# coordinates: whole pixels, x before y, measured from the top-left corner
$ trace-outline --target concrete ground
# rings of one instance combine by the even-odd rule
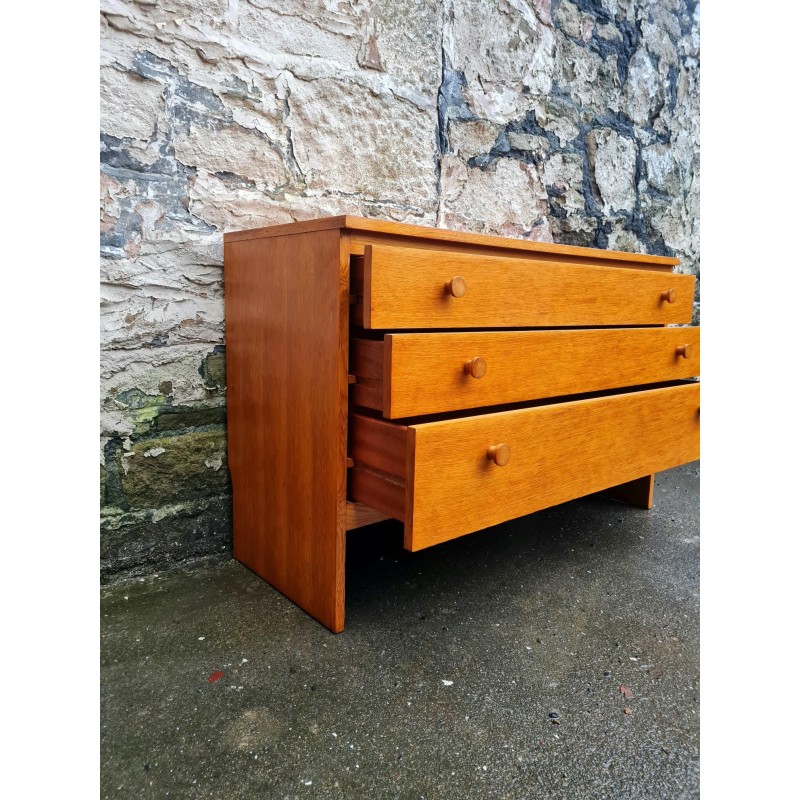
[[[252,798],[459,798],[680,798],[699,797],[699,463],[657,475],[654,510],[647,512],[595,497],[582,499],[414,554],[401,550],[401,524],[388,522],[348,534],[346,631],[334,636],[240,564],[232,561],[187,572],[174,572],[104,590],[102,602],[101,797]]]

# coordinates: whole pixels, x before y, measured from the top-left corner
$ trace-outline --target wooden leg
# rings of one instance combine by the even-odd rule
[[[653,503],[654,473],[610,488],[598,493],[599,494],[619,501],[632,506],[648,510],[652,508]]]

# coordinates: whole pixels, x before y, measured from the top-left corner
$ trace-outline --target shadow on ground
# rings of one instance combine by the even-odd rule
[[[104,590],[102,602],[101,764],[103,797],[352,798],[676,798],[699,797],[699,463],[657,475],[654,510],[647,512],[595,497],[580,499],[413,555],[402,550],[402,525],[390,521],[348,534],[346,631],[335,637],[239,563],[165,574]]]

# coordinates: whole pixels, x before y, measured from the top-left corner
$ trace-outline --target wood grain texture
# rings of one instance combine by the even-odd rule
[[[504,443],[494,445],[490,445],[487,450],[487,456],[491,462],[499,466],[506,466],[510,460],[510,448]]]
[[[371,469],[361,464],[357,464],[353,469],[349,470],[348,494],[351,499],[369,506],[390,517],[401,521],[405,521],[406,509],[406,491],[404,479]]]
[[[404,539],[406,549],[417,550],[492,525],[697,459],[699,455],[699,383],[545,405],[533,408],[411,426],[415,432],[412,524],[406,523]],[[510,446],[511,462],[501,469],[486,459],[487,446],[501,442]]]
[[[651,474],[640,478],[608,488],[597,494],[610,498],[631,506],[648,510],[652,508],[655,475]]]
[[[233,490],[234,556],[334,632],[344,628],[344,555],[346,519],[347,351],[349,296],[349,244],[336,229],[261,238],[225,240],[225,269],[228,447]]]
[[[389,519],[387,515],[361,503],[348,501],[346,505],[346,527],[348,531],[354,529]]]
[[[600,253],[608,260],[628,261],[664,265],[675,265],[680,262],[676,258],[615,251],[603,251],[591,248],[569,246],[489,235],[448,230],[366,218],[348,215],[343,215],[242,231],[225,233],[225,241],[230,242],[333,229],[345,229],[355,235],[372,234],[385,235],[402,239],[413,237],[422,241],[437,242],[445,246],[452,245],[456,246],[463,245],[492,248],[514,249],[530,253],[544,253],[558,255],[595,257]]]
[[[382,341],[353,338],[355,358],[352,367],[358,382],[371,391],[353,395],[358,403],[381,411],[388,419],[501,404],[693,377],[700,375],[699,327],[662,327],[658,328],[635,328],[456,333],[387,334]],[[465,371],[465,365],[478,358],[484,359],[486,370],[478,380]],[[688,344],[690,350],[685,357],[678,350]]]
[[[500,256],[525,260],[533,260],[557,263],[603,266],[627,269],[641,269],[660,272],[672,273],[679,260],[672,258],[652,257],[642,254],[579,247],[559,246],[552,250],[513,247],[509,245],[519,240],[501,239],[490,245],[455,240],[445,241],[423,237],[404,237],[380,233],[353,232],[351,236],[351,254],[354,259],[363,258],[367,246],[393,246],[427,250],[433,252],[445,252]]]
[[[355,376],[356,382],[350,387],[350,398],[353,404],[370,408],[381,408],[384,403],[383,385],[384,381],[384,341],[370,340],[353,336],[350,345],[350,372]]]
[[[400,487],[404,487],[405,548],[417,550],[582,496],[605,491],[679,465],[699,458],[699,382],[609,395],[582,400],[549,403],[521,409],[405,426],[351,414],[351,432],[368,422],[368,430],[397,429],[381,436],[380,458],[398,466],[405,454],[405,477],[374,473],[374,485],[357,499],[376,507],[373,496],[387,489],[380,482],[390,481],[394,504],[399,503]],[[486,457],[489,446],[507,444],[511,459],[501,468]],[[627,501],[643,500],[643,484],[628,487]],[[397,507],[387,512],[399,518]]]
[[[354,461],[403,480],[406,474],[405,447],[407,427],[399,424],[387,425],[382,420],[360,415],[351,415],[350,421],[348,454]],[[352,424],[355,417],[358,424]]]
[[[375,245],[365,249],[362,322],[364,327],[374,329],[587,326],[687,323],[691,321],[695,280],[694,276],[513,258]],[[462,297],[454,297],[444,288],[455,276],[463,277],[468,288]],[[675,303],[663,301],[662,294],[674,288],[677,293]]]
[[[690,319],[695,278],[671,273],[678,259],[548,244],[341,216],[224,235],[228,389],[229,461],[233,484],[235,556],[333,631],[344,629],[345,530],[393,516],[405,523],[405,547],[415,550],[597,490],[640,504],[652,502],[652,473],[698,457],[699,386],[694,384],[564,400],[564,395],[672,379],[699,373],[698,332],[685,329],[462,332],[463,328],[661,326]],[[381,329],[437,329],[454,333],[363,334],[350,344],[351,323]],[[381,420],[371,411],[352,413],[359,406],[407,419],[406,425]],[[480,416],[467,409],[519,402]]]

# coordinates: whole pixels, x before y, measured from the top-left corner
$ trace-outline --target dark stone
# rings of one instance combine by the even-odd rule
[[[439,88],[437,99],[438,118],[437,133],[437,142],[440,155],[449,152],[448,125],[450,119],[466,121],[478,120],[478,117],[468,108],[461,93],[466,85],[466,78],[463,71],[453,70],[450,66],[444,52],[442,58],[442,81]]]
[[[206,385],[210,387],[221,388],[226,385],[226,375],[225,356],[224,352],[213,352],[207,356],[201,363],[199,370],[200,374]]]
[[[674,110],[677,103],[677,85],[679,73],[677,66],[671,65],[668,70],[667,77],[667,81],[666,102],[668,103],[670,110]]]
[[[512,132],[528,134],[542,137],[546,139],[551,150],[555,152],[563,150],[567,151],[571,148],[562,148],[556,135],[551,131],[544,128],[537,122],[535,111],[529,111],[521,120],[510,122],[507,127],[507,131]]]
[[[491,152],[490,153],[480,154],[472,157],[466,162],[468,167],[484,170],[495,163],[497,156]]]
[[[595,179],[594,169],[596,152],[596,141],[592,130],[587,130],[580,140],[584,152],[583,167],[583,193],[586,212],[598,218],[598,230],[600,227],[600,221],[602,217],[601,195]]]
[[[223,94],[239,98],[245,100],[249,100],[258,102],[262,100],[262,93],[260,89],[252,84],[249,85],[236,76],[232,76],[225,87],[222,91]]]
[[[107,442],[104,448],[104,459],[105,463],[101,471],[101,508],[116,508],[127,510],[129,506],[122,489],[120,477],[121,467],[122,440],[117,437]]]
[[[118,392],[115,396],[116,401],[123,404],[128,408],[136,410],[150,408],[154,406],[163,406],[166,401],[166,397],[151,395],[146,393],[137,387]]]
[[[615,20],[607,8],[604,7],[602,0],[570,0],[581,12],[594,16],[600,22],[606,24],[608,23],[615,24]]]
[[[553,223],[552,228],[554,239],[558,243],[582,247],[596,247],[596,229],[584,231],[561,230]]]
[[[128,141],[101,132],[100,141],[101,145],[100,152],[100,161],[101,165],[111,168],[104,171],[121,180],[128,179],[128,175],[115,175],[112,170],[120,170],[137,174],[138,183],[144,186],[142,175],[166,175],[174,172],[174,164],[163,156],[152,163],[144,163],[135,158],[128,150]]]
[[[475,155],[466,162],[469,167],[483,170],[492,169],[495,162],[498,158],[509,158],[530,164],[539,165],[542,161],[541,157],[526,150],[520,150],[511,146],[507,133],[519,133],[538,136],[546,139],[551,150],[567,152],[572,151],[569,146],[561,148],[555,134],[541,127],[536,120],[535,112],[530,111],[521,120],[511,121],[498,136],[496,142],[488,153]]]
[[[105,583],[152,573],[173,566],[188,564],[199,559],[230,557],[232,548],[232,521],[230,495],[222,495],[194,503],[186,503],[179,513],[156,520],[149,514],[126,513],[105,515],[101,522],[100,536],[101,554],[101,582]]]
[[[207,89],[181,77],[176,80],[175,91],[175,97],[184,102],[221,115],[228,115],[225,107],[217,95]]]
[[[227,186],[231,188],[249,188],[253,189],[257,186],[256,181],[236,174],[231,172],[223,171],[221,172],[215,172],[214,175]]]
[[[191,430],[175,435],[138,439],[125,454],[118,453],[118,460],[125,459],[119,475],[121,489],[131,508],[156,509],[173,504],[227,494],[230,490],[226,461],[226,441],[224,428],[220,426],[199,430]],[[207,464],[222,456],[222,464],[216,468]],[[163,448],[163,452],[157,455],[145,455]]]
[[[102,172],[123,183],[133,182],[137,190],[130,195],[117,197],[122,209],[119,221],[112,230],[113,234],[121,235],[123,239],[127,239],[126,232],[131,229],[132,223],[126,215],[134,213],[134,206],[144,198],[156,198],[164,210],[165,218],[161,225],[172,225],[183,230],[190,229],[205,233],[213,233],[217,229],[187,211],[189,181],[196,173],[195,169],[184,165],[176,159],[171,145],[167,142],[160,142],[158,149],[159,157],[152,163],[144,164],[129,152],[129,141],[101,133],[100,159]]]
[[[101,248],[112,248],[121,250],[124,246],[127,240],[125,236],[120,232],[114,229],[106,231],[101,231],[100,236],[100,242]],[[124,252],[115,257],[124,257]]]
[[[171,406],[163,409],[154,420],[153,431],[158,432],[176,431],[180,429],[197,428],[212,425],[224,425],[226,421],[226,410],[224,406],[207,407]]]
[[[629,62],[637,48],[640,37],[640,32],[634,24],[623,16],[613,17],[605,7],[597,0],[572,0],[573,4],[582,12],[594,16],[600,24],[611,24],[619,30],[621,38],[617,40],[607,40],[594,33],[588,43],[575,42],[586,47],[597,54],[605,62],[616,56],[616,66],[620,85],[624,85],[627,78]],[[562,35],[566,35],[560,25],[553,14],[554,24]]]
[[[631,120],[623,113],[608,113],[602,114],[594,115],[592,122],[592,127],[599,128],[610,128],[622,136],[635,140],[636,138],[634,126]]]
[[[133,61],[133,71],[142,77],[157,80],[165,80],[165,79],[178,76],[178,69],[168,61],[157,56],[149,51],[139,51],[134,54]]]
[[[563,195],[551,193],[552,187],[546,187],[546,191],[550,197],[551,201],[548,205],[549,214],[551,218],[560,219],[567,219],[567,212],[563,205],[558,201]]]

